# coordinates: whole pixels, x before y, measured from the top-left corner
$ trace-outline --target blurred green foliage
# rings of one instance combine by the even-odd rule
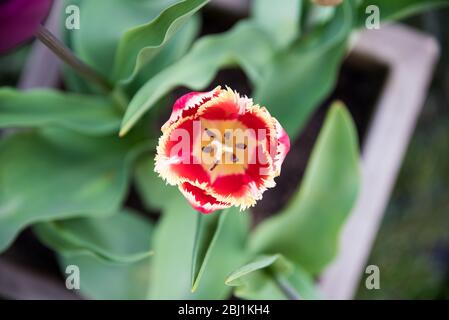
[[[28,45],[18,48],[7,54],[0,57],[0,86],[15,86],[18,82],[20,73],[23,67],[28,56],[29,50],[30,49]]]

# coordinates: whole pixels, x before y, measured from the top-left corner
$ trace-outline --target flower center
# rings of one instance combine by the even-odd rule
[[[210,173],[211,179],[213,182],[218,176],[244,173],[251,158],[254,153],[256,142],[256,138],[255,133],[250,130],[237,120],[212,120],[200,119],[201,123],[201,133],[197,139],[194,150],[196,158],[200,160],[204,169]]]

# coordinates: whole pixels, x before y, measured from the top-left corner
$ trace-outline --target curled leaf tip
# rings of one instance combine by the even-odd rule
[[[127,134],[129,130],[129,126],[125,126],[121,128],[119,132],[119,137],[123,137]]]

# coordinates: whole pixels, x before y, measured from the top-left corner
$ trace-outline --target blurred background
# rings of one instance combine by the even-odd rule
[[[368,263],[378,265],[381,271],[381,290],[367,290],[361,281],[356,298],[363,299],[449,299],[449,124],[449,9],[444,9],[423,14],[402,22],[435,36],[441,47],[441,57],[434,74],[434,79],[406,155],[393,193],[372,251]]]

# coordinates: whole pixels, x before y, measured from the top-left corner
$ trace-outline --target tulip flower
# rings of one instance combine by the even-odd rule
[[[52,0],[4,0],[0,2],[0,53],[4,53],[14,48],[24,42],[33,38],[35,32],[43,20],[45,19],[49,12],[52,4]]]
[[[184,95],[175,102],[170,118],[162,127],[162,135],[159,140],[155,162],[155,170],[169,185],[176,185],[194,209],[206,214],[221,209],[238,206],[243,210],[256,204],[266,189],[275,186],[274,178],[280,175],[282,164],[290,148],[289,137],[276,119],[272,117],[266,108],[253,103],[252,99],[240,95],[229,88],[223,89],[218,87],[209,92],[194,92]]]

